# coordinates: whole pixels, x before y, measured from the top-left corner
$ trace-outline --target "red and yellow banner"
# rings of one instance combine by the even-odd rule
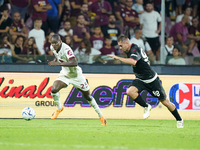
[[[57,77],[59,73],[0,73],[0,118],[21,118],[21,113],[22,109],[29,106],[35,110],[36,114],[36,118],[50,118],[52,113],[54,112],[56,108],[51,95],[51,87],[54,81]],[[126,95],[126,89],[135,77],[134,75],[126,74],[84,74],[90,86],[90,90],[97,102],[106,118],[123,119],[142,119],[143,109],[134,102],[130,97]],[[160,78],[168,96],[178,109],[181,115],[185,119],[200,119],[200,78],[197,76],[174,76],[160,75]],[[64,111],[60,114],[59,118],[97,118],[98,116],[83,97],[81,93],[70,84],[68,87],[60,91],[60,97],[61,101],[65,107]],[[144,91],[141,94],[144,99],[151,104],[153,108],[151,112],[150,119],[174,119],[170,112],[158,101],[158,99],[152,96],[148,92]]]

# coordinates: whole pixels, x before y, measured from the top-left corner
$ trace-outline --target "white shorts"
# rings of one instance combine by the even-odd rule
[[[81,72],[81,74],[79,73],[77,77],[73,78],[69,78],[64,75],[65,74],[60,73],[57,79],[55,79],[63,82],[68,85],[71,84],[76,88],[83,91],[88,91],[90,88],[85,78]]]

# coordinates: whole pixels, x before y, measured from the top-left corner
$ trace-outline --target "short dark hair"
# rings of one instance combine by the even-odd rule
[[[80,13],[77,15],[77,19],[79,16],[83,16],[84,18],[84,14]]]
[[[60,35],[56,34],[55,34],[50,38],[52,39],[56,39],[54,40],[60,41],[61,40]]]
[[[35,22],[37,20],[41,20],[42,22],[42,18],[40,17],[36,17],[34,21]]]
[[[2,5],[0,8],[0,12],[2,12],[6,10],[8,10],[8,8],[6,4]]]
[[[123,42],[128,40],[129,38],[125,35],[123,34],[118,37],[118,42]]]
[[[104,40],[109,39],[111,40],[111,38],[108,34],[108,36],[106,36],[105,35]]]
[[[135,28],[134,31],[134,33],[138,32],[139,30],[143,30],[142,29],[138,27],[139,28]]]
[[[101,28],[100,25],[94,25],[94,29],[97,28]]]

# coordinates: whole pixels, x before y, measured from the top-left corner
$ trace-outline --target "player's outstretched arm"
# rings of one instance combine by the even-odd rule
[[[71,60],[70,58],[68,62],[59,62],[51,61],[47,64],[50,66],[57,66],[70,67],[76,67],[78,64],[76,60],[76,58],[71,58]]]
[[[127,64],[135,66],[133,65],[136,65],[137,61],[131,58],[125,58],[114,55],[107,55],[107,56],[115,59]]]

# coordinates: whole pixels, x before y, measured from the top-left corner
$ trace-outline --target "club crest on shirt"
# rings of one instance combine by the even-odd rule
[[[71,50],[68,50],[67,53],[69,56],[72,56],[73,54]]]

